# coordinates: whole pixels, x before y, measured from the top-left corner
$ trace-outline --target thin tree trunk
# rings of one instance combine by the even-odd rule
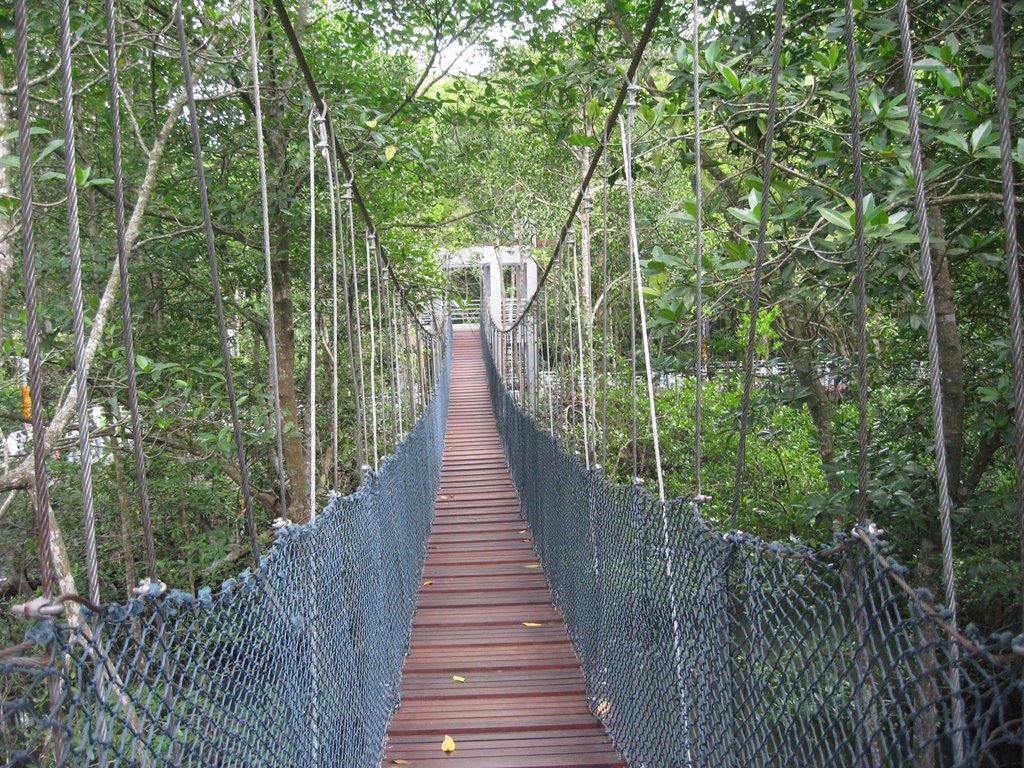
[[[120,521],[121,550],[124,568],[126,596],[131,597],[133,589],[137,583],[135,564],[131,540],[131,513],[129,495],[125,476],[121,440],[117,437],[113,437],[111,452],[115,473]],[[108,407],[108,411],[113,419],[112,409]]]
[[[812,347],[813,336],[809,322],[803,307],[788,301],[780,303],[780,315],[784,326],[783,349],[793,368],[801,385],[807,392],[807,406],[818,435],[818,451],[830,493],[834,494],[842,489],[842,481],[834,469],[835,460],[834,433],[831,404],[826,391],[820,380],[817,363]],[[834,518],[834,526],[841,526],[845,521],[841,518]]]

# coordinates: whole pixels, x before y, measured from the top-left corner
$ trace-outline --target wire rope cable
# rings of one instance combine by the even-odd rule
[[[850,118],[852,174],[854,189],[854,235],[856,299],[858,401],[858,478],[857,517],[860,526],[867,523],[868,461],[869,433],[868,414],[869,383],[868,378],[867,287],[864,204],[863,161],[860,104],[859,98],[853,0],[844,0],[845,37]]]
[[[642,278],[634,200],[632,165],[632,148],[633,132],[636,108],[635,85],[630,92],[630,97],[626,118],[620,121],[620,128],[624,159],[624,170],[628,217],[628,224],[630,247],[636,282],[637,307],[639,318],[645,369],[645,375],[657,481],[660,501],[665,502],[665,487],[660,448],[659,432],[652,367],[650,346]]]
[[[108,93],[111,131],[113,191],[121,310],[125,356],[127,392],[132,439],[132,445],[146,556],[148,577],[153,584],[158,583],[158,573],[146,461],[142,436],[142,423],[139,403],[133,319],[128,263],[122,147],[123,141],[121,128],[119,70],[116,39],[114,0],[104,0],[105,31],[108,77]]]
[[[88,593],[94,603],[100,602],[96,522],[93,494],[91,420],[89,409],[82,274],[82,262],[75,141],[74,98],[71,53],[70,0],[60,0],[58,28],[60,72],[60,96],[64,146],[63,150],[70,272],[72,317],[78,432],[79,470],[82,490]]]
[[[52,595],[55,575],[50,520],[49,484],[46,463],[46,429],[43,394],[38,308],[34,231],[34,193],[33,160],[31,148],[31,113],[29,97],[28,54],[28,24],[26,0],[14,0],[16,97],[19,161],[19,205],[21,214],[22,250],[26,323],[25,349],[28,360],[28,378],[34,475],[33,506],[40,558],[40,579],[44,599]]]
[[[934,431],[942,552],[943,578],[951,625],[956,629],[958,606],[953,556],[952,501],[948,470],[941,365],[938,343],[938,324],[925,184],[919,108],[916,89],[908,0],[897,0],[898,25],[902,54],[901,61],[905,87],[910,145],[910,164],[913,177],[914,205],[917,222],[928,347],[930,389]],[[953,743],[954,759],[957,765],[963,764],[965,752],[965,717],[959,666],[953,666],[950,671],[950,685],[952,689],[954,726]],[[951,655],[959,659],[959,644],[951,639]]]
[[[1017,211],[1014,174],[1012,121],[1009,103],[1008,69],[1006,51],[1006,33],[1004,29],[1004,15],[1001,0],[991,0],[990,10],[993,47],[993,63],[995,71],[997,119],[999,130],[999,143],[1002,201],[1009,300],[1013,393],[1015,420],[1015,455],[1017,475],[1017,502],[1018,528],[1020,536],[1021,594],[1024,598],[1024,316],[1022,310]]]
[[[281,517],[288,518],[286,471],[283,443],[283,418],[281,406],[279,372],[277,353],[277,340],[272,251],[271,246],[267,170],[263,122],[262,102],[259,69],[259,49],[257,36],[255,0],[248,0],[248,23],[254,118],[255,122],[261,210],[261,243],[264,260],[265,288],[268,306],[267,322],[268,358],[268,376],[270,380],[274,411],[277,478]],[[110,4],[114,0],[104,0]]]
[[[695,321],[696,325],[695,362],[694,428],[695,498],[699,503],[703,499],[702,480],[702,460],[704,353],[703,248],[703,186],[700,63],[700,0],[692,0],[692,33],[694,124],[694,173],[695,221],[696,237],[694,249],[695,281]]]
[[[375,323],[372,260],[374,234],[367,229],[365,236],[366,291],[368,312],[370,366],[370,398],[372,433],[372,453],[374,470],[378,469],[379,459],[378,430],[379,426],[378,419],[376,376],[377,359]]]
[[[253,502],[245,449],[244,439],[236,394],[216,255],[215,240],[202,152],[202,147],[191,66],[189,55],[181,0],[174,0],[173,5],[174,20],[177,31],[180,61],[184,83],[189,124],[203,223],[203,228],[211,277],[211,283],[226,390],[229,402],[233,434],[239,466],[239,477],[253,565],[258,568],[260,554],[253,510]]]
[[[579,266],[579,250],[574,246],[571,250],[572,256],[572,273],[574,296],[574,315],[579,358],[579,378],[581,394],[583,445],[584,461],[585,467],[589,470],[591,466],[591,459],[588,428],[588,411],[587,404],[588,396],[586,378],[586,362],[584,346],[583,319],[583,309],[580,286]]]

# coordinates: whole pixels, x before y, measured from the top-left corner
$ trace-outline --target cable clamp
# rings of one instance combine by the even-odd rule
[[[292,525],[292,521],[284,517],[277,517],[272,524],[273,529],[276,531],[280,530]]]
[[[639,89],[639,85],[631,81],[627,87],[628,97],[627,107],[631,110],[635,110],[638,105],[636,95]]]
[[[713,497],[707,494],[697,494],[692,499],[698,506],[712,501]]]
[[[140,580],[137,586],[132,591],[137,597],[154,599],[159,597],[166,593],[167,589],[167,585],[161,580],[154,580],[147,578]]]
[[[865,525],[857,525],[852,529],[851,534],[856,537],[859,537],[859,532],[866,532],[871,538],[880,539],[884,537],[886,531],[873,522],[870,522]]]
[[[48,598],[40,596],[21,604],[11,605],[12,612],[26,619],[37,620],[43,620],[61,615],[64,611],[63,606],[58,602]]]

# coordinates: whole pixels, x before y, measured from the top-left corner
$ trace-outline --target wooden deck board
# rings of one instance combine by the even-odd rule
[[[402,674],[402,705],[391,722],[383,765],[436,766],[458,763],[483,768],[553,768],[557,766],[625,766],[587,704],[583,675],[559,614],[552,606],[550,592],[519,509],[518,499],[504,460],[491,410],[479,340],[474,331],[456,331],[453,352],[452,391],[441,480],[409,653]],[[445,734],[456,740],[456,751],[447,755],[439,749]]]

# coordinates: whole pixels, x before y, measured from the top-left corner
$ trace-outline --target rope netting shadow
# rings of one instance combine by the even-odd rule
[[[554,437],[515,404],[492,359],[486,328],[482,335],[493,404],[506,457],[543,566],[585,672],[591,706],[631,766],[868,766],[1017,766],[1024,750],[1022,637],[1007,633],[982,639],[969,629],[951,642],[947,611],[932,607],[929,595],[906,586],[905,569],[886,557],[873,528],[860,528],[825,552],[765,542],[739,532],[724,534],[708,527],[689,498],[660,502],[638,486],[614,485],[564,452]]]
[[[224,583],[218,592],[176,593],[83,611],[81,625],[39,622],[30,633],[25,654],[38,644],[54,649],[49,658],[0,657],[0,682],[6,691],[0,703],[0,725],[6,766],[59,765],[375,766],[380,762],[388,720],[398,703],[400,670],[407,650],[440,473],[448,404],[451,348],[448,344],[440,383],[428,408],[398,449],[348,497],[335,496],[312,524],[279,527],[275,544],[256,568]]]

